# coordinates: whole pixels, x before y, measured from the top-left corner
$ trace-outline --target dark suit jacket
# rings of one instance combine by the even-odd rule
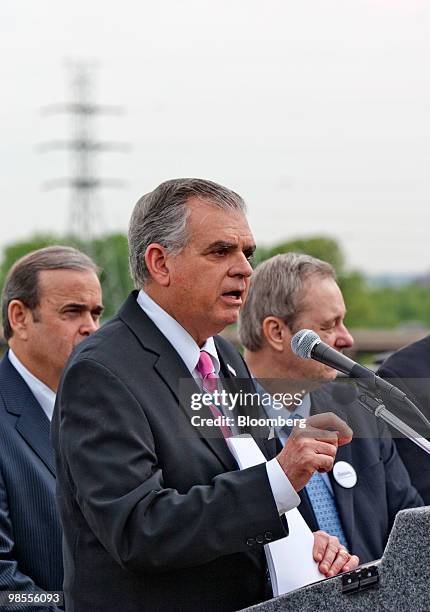
[[[405,392],[424,414],[430,420],[430,335],[423,339],[408,346],[395,353],[386,360],[378,371],[379,376],[387,379]],[[392,433],[398,450],[408,470],[413,484],[418,489],[426,504],[430,504],[430,456],[412,442],[402,436],[397,431]],[[390,406],[391,410],[424,437],[430,438],[428,430],[423,426],[422,422],[409,411],[401,411],[398,406]]]
[[[190,373],[166,338],[142,311],[132,294],[114,319],[80,345],[67,366],[58,393],[53,425],[53,441],[57,457],[57,491],[65,541],[64,556],[66,609],[70,612],[200,611],[237,610],[267,597],[265,577],[266,567],[263,544],[286,536],[286,531],[277,511],[264,464],[239,472],[223,438],[202,439],[190,424],[190,402],[179,402],[181,379],[190,379]],[[216,341],[224,375],[228,375],[227,362],[235,369],[238,376],[249,377],[248,372],[236,350],[219,337]],[[199,414],[211,417],[209,408]]]
[[[55,500],[54,458],[49,438],[49,421],[27,385],[10,362],[6,353],[0,363],[0,590],[33,591],[38,589],[49,590],[62,590],[63,573],[62,568],[61,531]],[[43,607],[37,607],[38,612],[42,612]]]
[[[423,501],[411,483],[407,472],[397,452],[385,423],[367,412],[357,401],[344,405],[334,400],[331,391],[333,387],[329,384],[311,393],[312,406],[311,413],[332,411],[349,424],[354,433],[353,441],[349,444],[339,447],[335,461],[345,461],[354,467],[357,474],[357,485],[349,489],[343,487],[336,482],[331,471],[329,474],[342,524],[352,553],[359,556],[361,562],[367,562],[381,557],[396,514],[401,509],[423,505]],[[313,531],[319,528],[305,490],[300,493],[302,502],[298,508]]]

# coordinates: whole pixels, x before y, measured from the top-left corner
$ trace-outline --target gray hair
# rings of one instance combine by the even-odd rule
[[[188,178],[170,180],[161,184],[153,191],[141,197],[135,206],[130,221],[128,234],[130,271],[136,288],[141,289],[150,277],[145,260],[145,253],[148,246],[152,243],[157,243],[161,245],[170,253],[177,254],[187,245],[189,238],[187,223],[189,212],[187,205],[188,200],[194,197],[225,210],[246,212],[246,206],[242,198],[236,193],[218,184],[204,179]]]
[[[4,284],[2,294],[2,317],[4,338],[9,341],[13,334],[8,317],[8,308],[11,301],[15,299],[19,300],[31,310],[35,319],[34,312],[38,307],[40,299],[38,277],[40,271],[47,270],[63,269],[78,270],[91,270],[98,274],[99,270],[95,263],[85,254],[72,247],[54,245],[30,252],[16,261],[9,271]]]
[[[241,311],[239,321],[239,338],[243,345],[250,351],[257,351],[263,347],[263,330],[262,325],[265,318],[269,316],[279,317],[291,328],[298,314],[304,298],[303,289],[304,283],[311,277],[327,278],[327,277],[335,279],[335,271],[331,264],[304,254],[290,252],[277,255],[265,261],[258,266],[253,274],[247,299]]]

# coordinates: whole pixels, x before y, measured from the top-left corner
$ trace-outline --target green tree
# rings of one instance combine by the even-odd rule
[[[338,282],[345,300],[347,311],[345,322],[350,328],[367,327],[369,322],[372,318],[374,307],[371,296],[368,290],[366,281],[363,275],[356,271],[346,273],[338,275]]]
[[[271,247],[258,248],[255,260],[257,264],[275,255],[290,252],[303,253],[330,263],[336,271],[338,278],[339,285],[343,293],[348,312],[346,322],[352,327],[366,326],[366,322],[372,319],[372,315],[374,308],[371,297],[367,288],[365,278],[359,271],[346,271],[345,258],[339,243],[334,238],[320,236],[305,238],[299,238],[279,243]]]
[[[258,263],[275,255],[290,252],[294,252],[303,253],[321,259],[330,263],[339,274],[343,271],[345,263],[342,251],[337,241],[331,238],[322,236],[316,236],[308,238],[299,238],[288,241],[278,243],[270,247],[261,247],[257,250],[255,260]]]
[[[126,235],[116,233],[96,239],[91,243],[90,254],[99,267],[101,268],[100,279],[103,290],[104,302],[105,309],[104,318],[110,318],[118,309],[132,288],[132,283],[128,266],[128,247]]]

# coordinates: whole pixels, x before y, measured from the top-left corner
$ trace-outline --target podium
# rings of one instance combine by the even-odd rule
[[[426,507],[404,510],[398,513],[383,555],[381,559],[361,566],[356,570],[304,587],[254,606],[245,609],[249,612],[344,612],[430,612],[430,506]]]

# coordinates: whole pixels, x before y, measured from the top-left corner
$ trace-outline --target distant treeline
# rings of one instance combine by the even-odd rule
[[[306,253],[329,262],[333,265],[337,272],[339,283],[342,289],[347,307],[347,324],[353,328],[395,328],[402,325],[412,324],[430,328],[430,283],[414,282],[398,287],[390,287],[369,285],[361,272],[348,269],[341,247],[335,239],[318,236],[307,238],[297,239],[257,249],[255,256],[254,265],[276,254],[291,251]],[[74,239],[55,236],[35,236],[25,241],[14,243],[4,249],[0,273],[0,283],[2,287],[7,271],[18,258],[32,250],[52,244],[71,244],[87,252],[101,268],[101,280],[104,294],[105,318],[111,317],[132,287],[128,269],[127,243],[126,236],[122,234],[113,234],[92,240],[89,244],[84,244]]]

